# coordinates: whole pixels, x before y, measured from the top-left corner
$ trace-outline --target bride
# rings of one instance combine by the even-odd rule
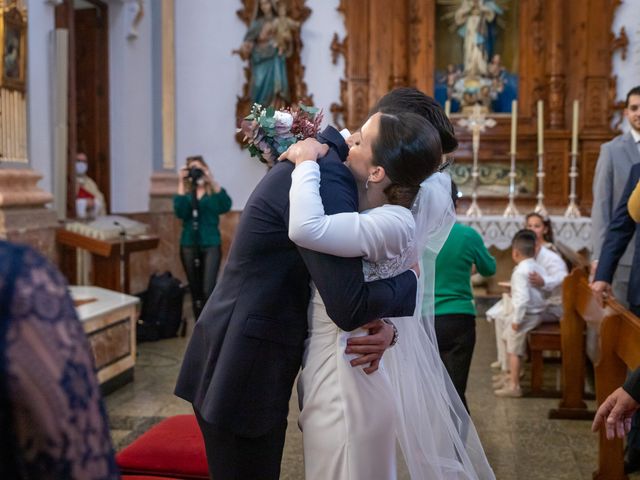
[[[397,275],[418,262],[423,254],[427,262],[423,266],[416,311],[412,318],[393,319],[399,333],[398,345],[386,352],[380,369],[370,375],[350,365],[351,358],[344,350],[351,335],[363,335],[367,331],[343,332],[331,321],[317,292],[313,291],[309,317],[309,332],[298,386],[301,409],[299,424],[303,432],[306,479],[396,479],[396,440],[399,444],[412,479],[494,479],[472,423],[440,361],[433,326],[433,284],[435,259],[455,219],[448,176],[434,172],[442,157],[438,132],[423,117],[410,113],[388,114],[376,113],[347,142],[350,148],[347,164],[358,181],[365,185],[360,201],[361,213],[342,213],[326,217],[319,194],[320,174],[316,161],[319,149],[310,138],[296,145],[295,153],[282,155],[295,163],[290,194],[290,238],[300,246],[329,254],[348,257],[364,257],[363,270],[368,281]]]

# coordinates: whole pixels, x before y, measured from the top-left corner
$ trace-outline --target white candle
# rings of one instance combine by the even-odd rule
[[[445,102],[445,106],[444,107],[446,116],[448,117],[450,116],[451,108],[451,102],[448,98]]]
[[[544,131],[544,116],[543,101],[538,99],[537,105],[538,127],[538,154],[540,155],[544,153],[544,146],[543,148],[544,143],[543,139]]]
[[[517,100],[512,100],[511,125],[511,144],[510,153],[515,155],[516,151],[517,121],[518,110],[517,109]]]
[[[573,106],[573,115],[572,134],[571,155],[577,155],[578,151],[578,135],[579,113],[579,101],[574,99]]]

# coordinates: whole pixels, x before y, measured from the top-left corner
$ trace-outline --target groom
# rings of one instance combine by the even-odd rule
[[[196,324],[184,358],[175,393],[192,404],[205,440],[210,475],[217,480],[251,478],[278,479],[287,423],[288,406],[293,384],[301,364],[307,330],[307,311],[310,293],[309,280],[313,280],[324,302],[329,316],[342,330],[351,331],[379,318],[409,316],[415,308],[416,278],[411,270],[391,279],[364,283],[361,258],[342,258],[298,248],[288,239],[289,193],[293,163],[280,161],[259,182],[244,208],[223,275]],[[358,210],[358,187],[349,170],[343,163],[348,153],[346,142],[334,128],[328,127],[318,138],[329,146],[329,152],[320,162],[322,199],[327,214]],[[380,111],[409,110],[426,116],[442,134],[444,150],[450,151],[457,145],[451,125],[438,104],[415,89],[399,89],[384,96],[378,105]],[[374,367],[393,336],[392,327],[378,322],[369,325],[374,334],[350,340],[349,351],[362,355],[354,364],[372,363]]]

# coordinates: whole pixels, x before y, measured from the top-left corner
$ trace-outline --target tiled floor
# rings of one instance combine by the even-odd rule
[[[493,326],[482,319],[477,321],[478,338],[471,371],[467,396],[472,414],[489,460],[499,480],[589,480],[597,462],[597,436],[590,431],[590,421],[547,420],[547,411],[557,406],[558,399],[499,399],[493,395],[491,387],[491,372],[488,366],[495,356]],[[185,339],[178,338],[139,345],[139,353],[134,382],[109,395],[106,400],[116,447],[121,448],[162,418],[180,413],[191,413],[190,405],[171,394],[186,343]],[[284,454],[282,479],[299,480],[304,478],[301,442],[301,435],[296,424],[298,412],[294,389],[289,420],[289,426]],[[545,386],[553,388],[556,372],[552,366],[545,371]],[[594,402],[589,402],[590,407],[595,407]],[[400,478],[409,478],[404,473]]]

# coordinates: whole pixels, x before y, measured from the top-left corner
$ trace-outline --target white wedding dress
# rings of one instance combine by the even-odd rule
[[[467,446],[464,440],[457,447],[449,437],[449,430],[468,434],[470,421],[461,423],[446,402],[436,399],[430,402],[430,396],[439,397],[448,392],[446,386],[438,384],[439,376],[431,373],[424,379],[413,370],[444,371],[440,359],[427,358],[413,351],[434,343],[425,336],[419,316],[393,320],[400,331],[399,344],[386,352],[379,370],[370,375],[365,374],[362,367],[351,367],[349,361],[354,357],[344,353],[348,337],[367,334],[362,328],[353,332],[342,331],[330,320],[318,291],[313,287],[308,317],[309,330],[298,387],[300,410],[299,425],[303,433],[305,470],[305,480],[389,480],[397,478],[396,441],[400,442],[412,478],[451,479],[494,478],[482,451],[479,468],[469,467],[476,461],[463,451]],[[392,277],[408,269],[416,260],[416,222],[411,211],[401,206],[386,205],[361,213],[347,213],[325,216],[319,192],[320,173],[316,162],[302,162],[292,173],[289,234],[293,241],[305,248],[344,257],[364,257],[363,267],[366,281]],[[442,243],[452,225],[438,219]],[[445,176],[436,180],[440,186],[451,181]],[[421,305],[423,289],[419,288],[417,306]],[[425,401],[432,413],[423,413]],[[434,428],[439,432],[422,431]]]

